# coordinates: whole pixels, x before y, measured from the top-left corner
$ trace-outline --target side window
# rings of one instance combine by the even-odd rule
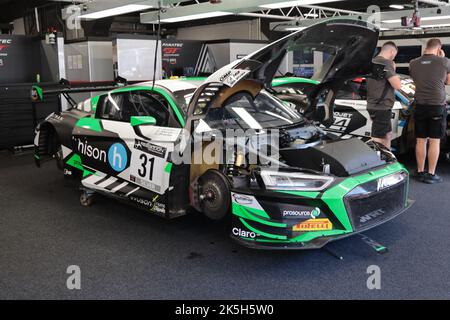
[[[344,85],[338,92],[336,95],[336,99],[355,100],[365,100],[366,98],[366,88],[365,81],[349,81],[344,84]]]
[[[125,122],[130,122],[131,117],[136,116],[151,116],[155,118],[157,126],[167,126],[169,121],[170,114],[167,107],[164,103],[164,99],[159,97],[159,96],[146,91],[127,91],[129,92],[114,93],[107,95],[99,101],[99,105],[97,115],[101,119]]]

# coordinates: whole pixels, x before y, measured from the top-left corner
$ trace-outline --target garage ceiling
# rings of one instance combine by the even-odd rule
[[[15,19],[24,16],[25,12],[30,9],[34,7],[43,5],[51,2],[52,1],[38,0],[0,0],[0,23],[7,23],[11,22]]]
[[[155,23],[158,19],[157,9],[162,2],[164,9],[161,15],[162,23],[170,23],[169,28],[176,28],[180,26],[205,24],[255,18],[263,18],[267,21],[278,22],[282,20],[288,21],[303,20],[312,20],[326,16],[346,15],[366,12],[367,8],[375,2],[384,12],[394,12],[395,20],[402,13],[398,10],[389,7],[393,4],[404,5],[408,16],[412,11],[412,0],[381,0],[377,1],[369,0],[308,0],[296,1],[300,6],[291,8],[287,7],[270,9],[260,6],[276,3],[285,2],[289,0],[223,0],[217,4],[212,4],[207,0],[78,0],[74,1],[70,0],[0,0],[1,15],[0,22],[10,22],[14,19],[23,15],[26,10],[44,4],[57,2],[84,4],[82,15],[85,20],[89,20],[125,14],[129,16],[140,17],[142,23]],[[436,4],[448,5],[448,0],[420,0],[420,8],[437,8]],[[439,21],[443,23],[447,21]]]

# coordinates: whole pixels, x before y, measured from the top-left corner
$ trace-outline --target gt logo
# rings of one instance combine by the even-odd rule
[[[163,51],[164,54],[177,54],[179,52],[180,48],[164,48]]]

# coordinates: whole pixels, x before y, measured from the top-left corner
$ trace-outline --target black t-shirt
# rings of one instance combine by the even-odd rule
[[[392,77],[397,75],[395,70],[393,61],[388,60],[381,56],[377,56],[377,57],[373,59],[373,63],[385,65],[386,78],[382,80],[368,79],[367,82],[367,105],[368,109],[377,110],[388,110],[392,109],[395,103],[395,91],[388,81]],[[386,94],[383,98],[382,96],[386,89],[387,86]]]
[[[450,60],[444,57],[426,54],[416,59],[415,59],[410,62],[410,74],[416,84],[415,97],[417,104],[424,105],[429,105],[444,106],[446,103],[446,92],[445,87],[447,79],[447,76],[450,72]]]

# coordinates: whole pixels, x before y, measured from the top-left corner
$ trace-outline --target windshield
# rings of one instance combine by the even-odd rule
[[[294,125],[303,121],[302,116],[290,106],[270,95],[266,91],[262,91],[254,100],[249,93],[244,92],[238,93],[229,98],[221,108],[210,108],[208,111],[204,120],[211,129],[252,129],[256,130],[288,126]]]

